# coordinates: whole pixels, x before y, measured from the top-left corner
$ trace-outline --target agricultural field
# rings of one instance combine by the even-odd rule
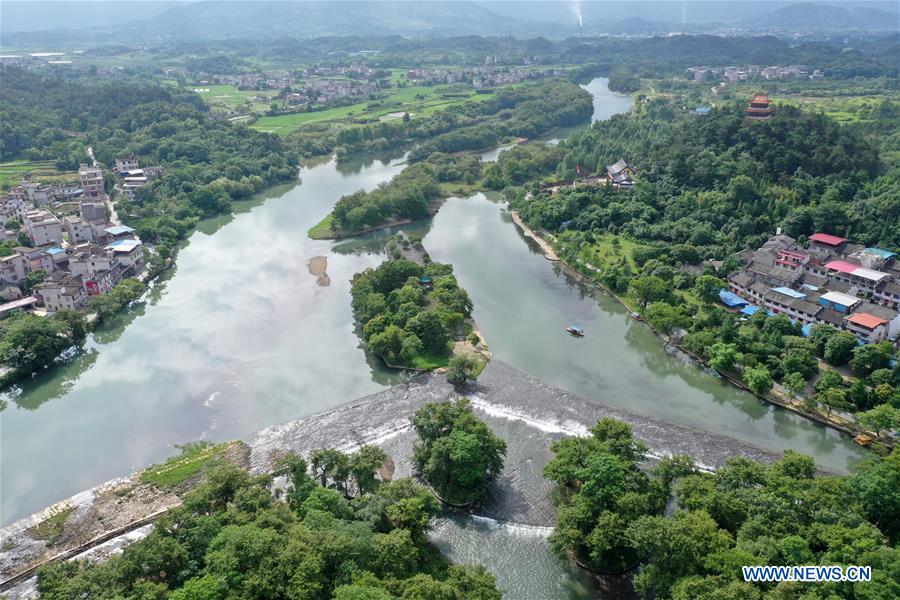
[[[59,171],[52,161],[23,161],[0,163],[0,189],[6,190],[19,184],[24,177],[33,182],[40,182],[49,183],[77,179],[77,172]]]
[[[449,86],[426,87],[422,86],[412,86],[395,89],[391,95],[377,100],[369,100],[355,104],[316,111],[261,117],[251,126],[255,129],[284,135],[303,124],[327,121],[364,119],[389,119],[402,117],[402,113],[408,112],[412,116],[426,115],[454,104],[472,101],[482,101],[493,97],[493,93],[476,94],[474,90]]]
[[[202,84],[188,85],[186,88],[195,92],[214,110],[228,112],[234,110],[248,102],[250,103],[250,110],[254,112],[266,112],[269,108],[269,102],[258,102],[253,99],[259,96],[268,96],[274,99],[277,95],[277,90],[258,91],[254,90],[239,90],[236,86],[230,85]]]

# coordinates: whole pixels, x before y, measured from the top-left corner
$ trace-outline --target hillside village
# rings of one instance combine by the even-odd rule
[[[16,311],[32,311],[38,314],[51,314],[63,309],[82,309],[93,297],[106,294],[125,277],[145,278],[145,247],[133,229],[120,222],[107,193],[102,169],[98,166],[82,165],[78,171],[78,182],[48,185],[24,181],[0,198],[0,216],[5,224],[0,233],[6,254],[0,258],[0,318]],[[138,158],[132,155],[115,159],[116,174],[115,191],[132,199],[137,190],[162,173],[162,167],[140,168]]]

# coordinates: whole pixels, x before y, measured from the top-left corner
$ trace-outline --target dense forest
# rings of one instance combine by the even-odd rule
[[[466,291],[459,287],[450,265],[432,262],[421,265],[404,258],[394,258],[373,269],[368,269],[354,275],[351,290],[353,307],[361,334],[371,351],[392,365],[420,368],[431,368],[446,365],[451,353],[451,334],[471,315],[472,303]]]
[[[636,591],[644,597],[680,600],[703,598],[739,599],[859,599],[892,598],[900,596],[900,552],[894,546],[900,534],[900,456],[872,457],[850,477],[817,475],[813,459],[787,450],[782,459],[769,466],[746,458],[735,458],[712,474],[699,471],[690,458],[679,456],[664,459],[649,472],[638,469],[647,448],[633,438],[629,425],[606,418],[591,429],[591,436],[561,439],[553,444],[554,456],[545,468],[545,476],[557,484],[558,525],[551,539],[553,548],[564,558],[573,557],[596,573],[619,573],[637,566],[633,581]],[[742,565],[835,565],[871,565],[872,582],[754,584],[743,581]],[[673,491],[676,504],[674,512],[664,510]]]
[[[105,598],[194,600],[235,598],[286,599],[387,600],[391,598],[445,598],[449,600],[501,600],[493,576],[483,567],[452,565],[428,542],[425,533],[431,519],[438,514],[439,504],[430,491],[409,479],[381,482],[376,473],[388,456],[378,447],[365,446],[349,456],[330,449],[313,452],[309,465],[297,456],[284,457],[276,474],[286,477],[287,489],[275,488],[272,475],[252,477],[233,466],[216,467],[209,475],[207,482],[185,496],[183,504],[162,517],[148,537],[127,546],[123,553],[96,564],[80,561],[61,561],[38,571],[38,591],[44,599]]]
[[[729,105],[714,109],[705,117],[687,114],[663,100],[650,101],[636,115],[618,115],[571,137],[564,144],[568,152],[559,167],[558,176],[571,179],[579,169],[584,173],[605,173],[605,166],[622,158],[635,165],[640,173],[633,194],[616,194],[606,189],[580,188],[526,198],[522,190],[514,204],[530,224],[554,230],[570,220],[569,228],[584,233],[618,233],[649,244],[692,244],[702,256],[722,259],[730,253],[759,245],[780,226],[792,237],[824,230],[849,237],[861,243],[900,249],[900,194],[898,190],[898,165],[884,165],[878,138],[852,127],[842,126],[823,115],[783,105],[769,122],[744,119],[742,105]]]

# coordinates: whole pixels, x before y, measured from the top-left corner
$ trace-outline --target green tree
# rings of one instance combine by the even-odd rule
[[[26,294],[30,294],[35,286],[43,282],[46,276],[46,271],[42,269],[38,269],[27,274],[24,282],[23,283],[23,287]]]
[[[782,383],[789,392],[792,398],[800,397],[806,390],[806,381],[802,373],[796,372],[789,372],[784,378]]]
[[[648,303],[664,299],[668,295],[669,289],[666,281],[654,275],[642,275],[632,279],[629,284],[629,289],[631,293],[638,301],[642,309],[646,307]]]
[[[388,455],[380,447],[372,445],[364,445],[349,457],[349,475],[355,486],[355,495],[372,493],[375,489],[378,482],[376,478],[378,471],[388,459]]]
[[[769,371],[764,365],[754,367],[746,367],[743,372],[743,376],[750,390],[759,395],[764,395],[773,387],[773,380]]]
[[[686,329],[690,327],[691,321],[690,316],[685,313],[683,306],[675,306],[662,302],[655,302],[648,305],[645,310],[644,315],[647,320],[653,327],[667,335],[671,335],[676,329]]]
[[[876,370],[887,368],[891,359],[894,357],[894,350],[890,342],[885,341],[875,344],[869,344],[854,347],[849,365],[852,372],[857,375],[863,377],[867,376]]]
[[[858,346],[858,342],[856,338],[853,334],[846,332],[839,332],[829,338],[825,345],[823,358],[829,364],[835,366],[839,366],[847,363],[853,355],[853,350]]]
[[[727,283],[723,280],[712,275],[703,274],[699,276],[695,282],[694,290],[698,297],[704,302],[708,304],[713,304],[719,300],[719,291],[723,289],[727,289]]]
[[[816,325],[812,327],[809,338],[809,339],[813,346],[818,357],[824,357],[825,350],[828,340],[840,331],[838,329],[830,325]]]
[[[656,516],[643,516],[630,525],[625,532],[625,536],[641,556],[646,556],[650,561],[634,578],[635,589],[642,594],[653,594],[659,597],[669,597],[673,586],[683,577],[704,572],[704,557],[729,549],[733,544],[732,536],[726,531],[721,530],[713,519],[704,511],[688,512],[679,512],[672,518]]]
[[[475,359],[468,353],[456,354],[450,359],[446,375],[447,381],[456,387],[460,387],[464,385],[469,381],[474,381],[477,376],[477,369],[478,365]]]
[[[894,452],[884,457],[873,456],[866,460],[849,479],[847,488],[863,509],[863,514],[886,534],[894,545],[900,538],[900,454]]]
[[[448,351],[449,335],[438,313],[432,310],[421,311],[406,323],[406,330],[416,335],[421,341],[424,347],[428,352],[436,354],[444,354]]]
[[[860,425],[879,434],[883,432],[890,432],[900,429],[900,409],[894,407],[887,404],[881,404],[872,409],[858,414],[857,419]]]
[[[309,460],[312,473],[322,487],[331,487],[342,493],[347,494],[347,485],[351,470],[351,461],[347,455],[335,449],[328,448],[314,451],[310,454]]]
[[[412,419],[412,424],[419,438],[414,447],[413,462],[418,473],[448,502],[462,504],[473,502],[482,496],[491,480],[502,470],[506,447],[505,442],[491,431],[483,422],[476,418],[467,400],[460,399],[453,402],[429,404],[416,412]]]
[[[781,360],[781,370],[785,373],[798,373],[808,380],[815,376],[819,370],[818,362],[815,356],[807,351],[799,349],[787,349]]]
[[[735,344],[728,344],[721,342],[717,342],[708,349],[709,363],[713,368],[722,371],[733,371],[740,357]]]

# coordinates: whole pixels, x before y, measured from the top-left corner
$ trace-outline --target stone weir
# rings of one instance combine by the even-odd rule
[[[428,373],[399,385],[316,415],[269,427],[255,434],[232,461],[259,474],[270,470],[277,458],[288,452],[304,455],[315,449],[330,447],[349,452],[365,444],[380,444],[394,461],[393,478],[408,476],[412,473],[411,454],[415,437],[409,418],[424,404],[468,396],[478,413],[508,444],[504,469],[487,498],[472,510],[477,515],[549,532],[555,522],[555,511],[550,501],[551,484],[541,474],[551,456],[550,444],[566,435],[587,435],[591,426],[605,416],[629,422],[637,438],[647,443],[651,459],[670,454],[688,454],[705,470],[719,468],[731,457],[744,456],[769,463],[778,458],[775,454],[731,438],[670,423],[648,415],[604,404],[547,384],[503,362],[492,359],[479,378],[462,393],[454,389],[441,374]],[[150,484],[141,484],[137,474],[101,485],[0,530],[4,545],[0,552],[0,590],[14,599],[34,596],[33,568],[50,560],[92,556],[87,551],[102,544],[120,548],[118,541],[140,537],[131,531],[138,527],[146,534],[153,519],[181,502],[172,492],[154,492]],[[49,544],[31,533],[39,523],[62,511],[72,512],[65,520],[59,543]]]
[[[364,444],[378,444],[386,450],[395,463],[394,478],[411,475],[411,449],[415,436],[409,420],[415,411],[428,403],[449,400],[465,394],[495,432],[506,440],[508,446],[505,467],[490,496],[474,509],[477,514],[502,521],[534,526],[552,527],[555,522],[555,513],[549,499],[552,484],[542,477],[542,469],[549,459],[551,441],[567,435],[587,435],[591,426],[604,416],[619,419],[631,424],[636,437],[648,444],[650,459],[675,454],[689,454],[705,471],[722,467],[730,457],[744,456],[769,463],[778,458],[776,454],[735,439],[667,422],[645,414],[607,405],[547,384],[495,358],[487,366],[477,381],[460,394],[439,374],[422,375],[408,382],[311,417],[266,428],[249,442],[251,469],[255,472],[269,471],[277,458],[285,453],[307,454],[316,449],[330,446],[348,452]]]

